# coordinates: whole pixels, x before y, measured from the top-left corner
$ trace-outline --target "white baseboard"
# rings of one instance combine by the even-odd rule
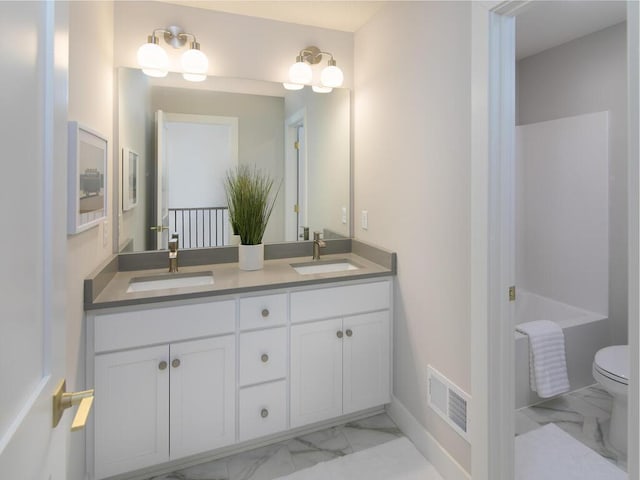
[[[429,462],[431,462],[445,480],[470,480],[471,476],[437,441],[415,418],[397,398],[392,396],[391,403],[388,407],[387,412],[392,419],[404,434],[413,442],[416,447]]]

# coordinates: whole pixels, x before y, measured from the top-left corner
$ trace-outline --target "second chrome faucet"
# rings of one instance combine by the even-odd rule
[[[326,247],[326,242],[320,239],[320,232],[314,232],[313,249],[313,260],[320,260],[320,248],[325,247]]]
[[[168,243],[169,251],[169,272],[172,273],[178,272],[178,251],[179,237],[177,233],[173,233]]]

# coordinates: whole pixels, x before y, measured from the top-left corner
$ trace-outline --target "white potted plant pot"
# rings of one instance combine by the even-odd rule
[[[261,243],[256,245],[244,245],[242,244],[238,245],[239,268],[246,271],[259,270],[263,268],[264,264],[264,244]]]

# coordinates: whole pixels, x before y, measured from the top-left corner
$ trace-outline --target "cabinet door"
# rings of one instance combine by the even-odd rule
[[[296,427],[338,416],[342,414],[342,340],[337,333],[342,337],[342,319],[333,319],[306,324],[291,326],[291,428]]]
[[[390,322],[388,311],[358,315],[344,318],[344,327],[343,360],[344,364],[343,375],[343,413],[347,414],[360,410],[389,403],[390,399],[390,334],[389,330]]]
[[[95,356],[95,402],[94,411],[95,433],[95,477],[101,478],[168,461],[169,457],[169,369],[167,365],[169,353],[168,345]]]
[[[171,459],[210,450],[230,444],[235,441],[235,335],[171,344],[170,429],[171,433],[170,448]]]

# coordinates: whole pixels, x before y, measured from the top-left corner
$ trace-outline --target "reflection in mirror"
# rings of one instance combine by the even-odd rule
[[[276,204],[264,237],[264,243],[303,240],[305,231],[322,231],[326,238],[349,237],[350,165],[350,102],[348,89],[335,89],[329,94],[313,93],[310,88],[289,92],[275,83],[211,77],[204,84],[186,86],[177,73],[162,79],[152,79],[136,69],[119,68],[118,127],[119,149],[123,157],[132,151],[137,154],[138,172],[135,206],[121,202],[118,214],[119,250],[125,252],[166,249],[168,239],[173,233],[178,233],[181,249],[226,245],[230,243],[230,229],[223,182],[227,169],[237,164],[249,164],[265,170],[281,185]],[[123,191],[121,162],[120,191]]]

